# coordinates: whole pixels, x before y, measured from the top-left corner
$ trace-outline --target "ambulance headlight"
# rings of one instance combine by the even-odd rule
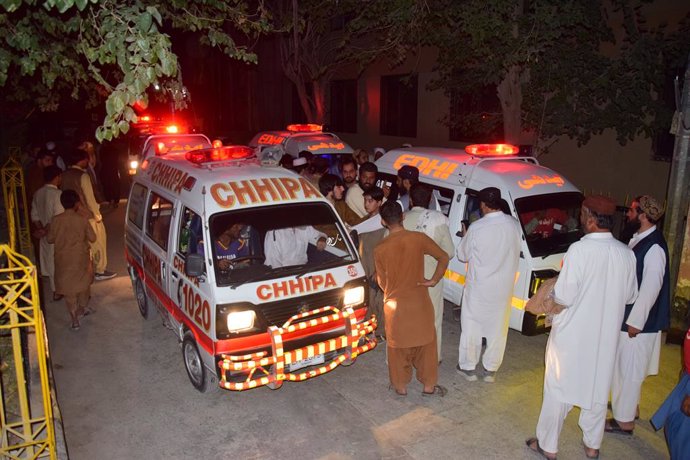
[[[228,331],[232,333],[236,333],[246,331],[252,329],[254,325],[256,318],[256,313],[252,310],[247,310],[243,311],[235,311],[228,314],[227,319],[227,325]]]
[[[138,160],[131,160],[129,163],[129,169],[135,170],[139,167],[139,163]]]
[[[346,307],[354,307],[358,305],[363,304],[365,300],[365,290],[364,286],[359,286],[351,287],[345,289],[343,299],[343,305]]]

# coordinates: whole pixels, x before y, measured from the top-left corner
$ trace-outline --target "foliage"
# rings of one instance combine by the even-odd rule
[[[135,103],[147,105],[147,89],[157,84],[165,88],[178,104],[184,104],[184,94],[177,58],[173,51],[169,32],[176,30],[196,32],[204,44],[220,48],[229,57],[255,63],[258,57],[245,45],[238,44],[233,37],[242,34],[250,38],[269,29],[267,13],[260,1],[251,8],[246,1],[198,0],[188,1],[176,0],[161,2],[155,6],[143,1],[107,0],[0,0],[0,25],[5,33],[0,49],[0,83],[8,100],[27,102],[43,111],[57,110],[65,94],[92,107],[105,101],[105,117],[95,136],[100,140],[110,139],[128,131],[130,123],[136,120]]]

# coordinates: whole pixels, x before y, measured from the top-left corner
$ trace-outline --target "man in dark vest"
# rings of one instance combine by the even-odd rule
[[[628,244],[635,254],[637,263],[637,276],[639,295],[633,305],[627,305],[618,343],[616,360],[612,385],[612,408],[613,418],[606,420],[605,432],[627,435],[632,435],[637,417],[642,383],[647,375],[657,375],[661,342],[661,331],[669,327],[670,317],[670,296],[668,251],[666,242],[661,232],[656,225],[664,212],[662,206],[651,196],[641,196],[634,199],[626,215],[628,222],[638,228]]]

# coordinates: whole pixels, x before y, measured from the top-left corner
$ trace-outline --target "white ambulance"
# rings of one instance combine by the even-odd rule
[[[375,162],[379,170],[380,185],[395,184],[398,170],[404,165],[416,166],[420,172],[419,181],[433,188],[435,199],[440,210],[449,218],[451,234],[456,249],[462,239],[462,221],[469,225],[480,217],[478,192],[485,187],[497,187],[502,193],[504,211],[518,219],[523,231],[519,268],[516,274],[510,321],[510,327],[528,335],[534,335],[545,331],[544,317],[525,312],[525,304],[543,280],[553,277],[560,271],[563,257],[569,246],[580,238],[579,209],[584,196],[560,174],[539,164],[535,158],[518,156],[518,147],[502,144],[479,144],[467,146],[464,150],[456,149],[416,147],[393,149]],[[444,281],[444,298],[457,306],[461,305],[467,266],[454,257],[450,262]]]
[[[284,130],[258,132],[249,143],[249,147],[263,147],[280,146],[288,154],[295,158],[303,151],[325,158],[329,161],[330,171],[338,175],[337,164],[339,156],[353,153],[353,149],[335,134],[323,131],[323,126],[316,124],[291,124]]]
[[[145,159],[158,155],[163,155],[169,153],[185,153],[188,151],[220,146],[220,141],[216,141],[212,142],[207,136],[199,133],[186,133],[182,134],[178,133],[176,124],[166,127],[171,131],[168,133],[150,135],[146,137],[136,137],[131,138],[128,148],[128,169],[129,175],[133,175],[137,173],[140,165]]]
[[[326,373],[341,364],[350,365],[358,355],[375,347],[376,318],[366,319],[366,278],[354,245],[333,207],[310,182],[283,168],[262,165],[250,147],[229,146],[187,152],[160,154],[145,160],[132,184],[126,217],[125,246],[128,268],[141,316],[151,318],[156,311],[181,342],[185,367],[193,386],[202,392],[219,387],[231,390],[243,390],[265,385],[277,389],[285,381],[300,381]]]

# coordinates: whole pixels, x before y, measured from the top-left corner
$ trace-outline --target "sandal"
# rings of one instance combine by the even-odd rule
[[[540,455],[544,458],[550,460],[556,460],[557,457],[554,455],[553,457],[548,455],[546,451],[545,451],[540,447],[538,439],[535,437],[526,440],[525,442],[528,448],[532,451]]]
[[[77,320],[77,322],[73,322],[70,327],[71,330],[74,331],[78,331],[80,328],[80,324]]]
[[[633,429],[628,430],[621,427],[617,421],[613,418],[606,420],[605,428],[605,432],[624,435],[627,436],[633,436]]]
[[[447,389],[444,387],[440,385],[435,385],[432,392],[422,392],[422,396],[435,396],[444,397],[447,393]]]
[[[583,444],[584,452],[586,457],[590,459],[598,459],[599,457],[599,449],[595,449],[587,447],[583,442]]]
[[[81,313],[78,314],[78,317],[81,318],[88,316],[96,312],[95,311],[95,310],[90,307],[85,307],[87,308],[82,309]]]

